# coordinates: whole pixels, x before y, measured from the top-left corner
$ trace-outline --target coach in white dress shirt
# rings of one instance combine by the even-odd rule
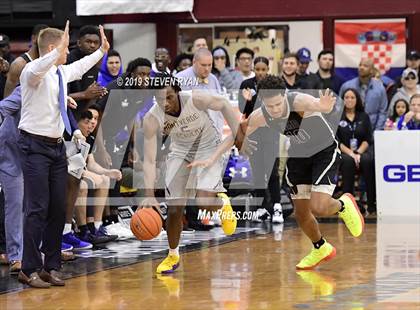
[[[101,25],[102,48],[80,60],[69,65],[65,65],[68,52],[69,36],[69,21],[64,31],[53,28],[48,28],[41,31],[38,40],[40,58],[28,63],[23,70],[20,79],[22,90],[22,100],[21,119],[19,125],[20,133],[19,144],[22,151],[22,165],[24,177],[25,203],[24,228],[24,238],[22,270],[18,277],[19,281],[35,287],[48,287],[52,285],[63,286],[64,282],[57,271],[61,268],[61,241],[65,218],[65,213],[67,165],[65,148],[62,137],[65,129],[70,135],[78,136],[77,132],[72,133],[66,105],[67,91],[67,83],[81,78],[83,74],[98,62],[110,48]],[[41,250],[45,255],[44,264],[41,258]]]

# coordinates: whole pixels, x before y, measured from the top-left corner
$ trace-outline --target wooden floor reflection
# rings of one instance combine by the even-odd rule
[[[401,244],[397,241],[386,244],[377,233],[378,228],[376,224],[368,224],[364,235],[359,239],[352,238],[342,224],[321,224],[322,231],[328,240],[336,246],[337,250],[336,258],[320,267],[317,271],[296,273],[294,266],[302,256],[306,255],[311,245],[299,230],[295,228],[280,233],[263,235],[193,252],[183,254],[179,271],[174,276],[158,277],[153,273],[159,261],[145,262],[68,280],[65,287],[42,290],[29,289],[0,296],[0,309],[207,309],[375,309],[420,309],[420,282],[418,235],[414,239],[411,231],[411,242]],[[404,234],[404,231],[397,231],[392,227],[384,226],[381,233],[387,235]]]

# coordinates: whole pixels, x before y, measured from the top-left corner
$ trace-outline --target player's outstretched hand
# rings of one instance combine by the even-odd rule
[[[62,54],[64,53],[67,54],[69,42],[69,20],[67,20],[63,35],[60,42],[57,46],[57,49],[61,55]]]
[[[327,89],[323,95],[321,90],[320,92],[319,90],[319,98],[320,96],[319,103],[323,113],[330,113],[333,109],[336,102],[336,97],[335,97],[333,92],[329,89]]]
[[[104,32],[104,29],[102,25],[99,25],[99,28],[102,42],[101,47],[102,51],[105,53],[107,53],[110,47],[110,46],[109,42],[108,42]]]

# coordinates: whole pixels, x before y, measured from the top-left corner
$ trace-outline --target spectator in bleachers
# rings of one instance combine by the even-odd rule
[[[242,77],[242,81],[247,79],[252,78],[256,75],[255,74],[252,70],[252,63],[254,56],[254,52],[250,49],[245,47],[240,49],[236,52],[236,60],[237,68]]]
[[[418,76],[420,75],[420,53],[416,50],[411,50],[407,52],[406,59],[406,69],[410,68],[416,71]],[[402,87],[401,78],[401,76],[398,76],[395,80],[396,88],[398,88]],[[420,80],[417,82],[420,83]]]
[[[19,132],[17,127],[20,119],[21,99],[21,87],[19,86],[13,91],[11,95],[0,101],[0,181],[2,189],[4,193],[4,205],[0,206],[4,211],[4,218],[0,217],[0,220],[4,220],[6,247],[6,251],[8,259],[9,267],[11,273],[19,272],[21,268],[22,255],[23,249],[23,196],[24,192],[23,185],[23,176],[20,158],[20,151],[18,145]]]
[[[395,85],[395,81],[387,76],[382,74],[378,68],[374,67],[373,72],[373,78],[379,81],[381,81],[386,91],[387,95],[388,102],[390,102],[393,96],[396,92]]]
[[[73,98],[77,103],[77,109],[74,113],[77,119],[78,114],[85,110],[88,105],[106,94],[106,88],[99,85],[97,82],[99,71],[99,67],[96,65],[83,75],[82,80],[78,80],[68,84],[68,90],[69,96]],[[80,29],[76,48],[70,51],[67,60],[67,65],[81,59],[86,55],[90,55],[100,48],[100,42],[99,27],[92,25],[86,25]]]
[[[177,74],[176,76],[181,82],[180,86],[183,91],[195,89],[205,90],[211,93],[221,93],[221,88],[217,77],[212,73],[213,55],[207,48],[201,48],[195,52],[193,59],[193,66]],[[198,210],[195,206],[187,206],[186,213],[189,227],[194,229],[201,230],[210,228],[212,225],[205,225],[207,228],[202,225],[200,221],[197,220]],[[219,133],[221,138],[223,132],[224,120],[222,113],[219,111],[215,111],[209,110],[208,113]],[[186,79],[194,80],[199,83],[184,83],[181,81],[188,80]]]
[[[363,103],[360,95],[356,89],[348,88],[343,93],[342,97],[345,106],[342,117],[337,131],[337,135],[340,145],[340,149],[342,153],[342,160],[340,170],[342,174],[343,192],[354,193],[355,176],[358,169],[365,180],[366,185],[368,212],[371,213],[376,212],[376,197],[375,178],[374,161],[373,134],[369,116],[364,111]]]
[[[397,125],[398,130],[420,130],[420,94],[414,94],[410,99],[409,108],[411,109],[404,115],[405,116],[400,118]]]
[[[128,81],[135,80],[142,83],[125,83],[120,84],[115,80],[106,86],[109,92],[102,98],[98,102],[103,114],[97,136],[95,138],[95,147],[96,149],[94,154],[96,162],[105,168],[109,168],[120,169],[125,154],[124,151],[132,151],[132,144],[126,140],[122,142],[115,139],[121,132],[124,133],[126,128],[128,128],[127,136],[130,137],[132,130],[135,130],[135,121],[137,115],[143,115],[149,110],[153,103],[147,92],[138,91],[138,92],[129,91],[125,92],[122,90],[143,90],[147,89],[147,85],[146,80],[150,80],[150,75],[152,64],[148,59],[139,57],[129,62],[126,71],[122,76],[123,81]],[[117,209],[111,206],[111,213],[105,212],[104,221],[104,226],[105,230],[109,235],[128,236],[132,235],[131,231],[119,223]],[[112,189],[110,194],[114,197],[119,197],[119,193],[118,186],[111,185]],[[121,147],[123,151],[118,151]]]
[[[117,78],[122,75],[122,63],[120,54],[114,50],[110,50],[103,58],[99,73],[98,74],[98,84],[104,87]]]
[[[198,82],[197,84],[193,83],[181,83],[182,90],[201,89],[219,93],[221,92],[221,88],[218,80],[216,76],[211,73],[212,68],[213,58],[212,53],[207,49],[201,48],[194,54],[193,61],[193,66],[177,74],[176,77],[181,79],[181,81],[187,79],[194,80]],[[210,116],[214,122],[216,127],[219,131],[222,135],[224,123],[224,119],[220,111],[209,111]]]
[[[0,100],[4,98],[4,88],[6,83],[7,77],[8,72],[10,68],[10,64],[13,62],[14,58],[12,54],[10,52],[10,40],[8,36],[4,34],[0,34]]]
[[[38,24],[33,28],[31,38],[31,46],[29,50],[25,53],[18,57],[10,64],[10,68],[7,77],[7,79],[4,91],[4,96],[6,97],[10,95],[14,89],[19,83],[20,75],[25,65],[31,61],[38,58],[39,54],[37,41],[39,32],[43,29],[47,28],[48,26],[44,24]]]
[[[192,55],[184,53],[180,53],[182,54],[177,55],[173,63],[174,70],[172,71],[172,75],[175,75],[180,72],[192,66]]]
[[[297,74],[298,68],[299,59],[296,53],[286,53],[284,56],[282,63],[282,78],[286,85],[287,90],[288,89],[299,89],[306,88],[305,86],[304,79],[300,78],[301,77]]]
[[[193,45],[191,51],[193,55],[200,49],[203,48],[208,49],[208,45],[206,39],[207,38],[201,37],[194,39]]]
[[[373,78],[373,74],[374,64],[372,59],[364,58],[360,62],[358,69],[359,76],[344,83],[340,90],[340,97],[342,97],[345,91],[350,88],[355,88],[360,95],[364,104],[364,110],[369,115],[373,130],[383,130],[384,128],[387,116],[387,108],[388,104],[387,95],[384,87],[381,82]]]
[[[278,212],[282,212],[280,204],[280,179],[278,173],[278,160],[272,160],[279,157],[279,133],[267,127],[263,127],[256,130],[249,138],[257,142],[257,148],[250,158],[250,162],[252,173],[254,186],[253,197],[258,198],[264,198],[260,208],[257,211],[258,216],[257,221],[261,221],[271,215],[275,221]],[[261,101],[258,97],[258,82],[266,77],[269,71],[269,60],[265,57],[258,56],[254,60],[254,67],[255,77],[243,81],[240,86],[238,101],[239,108],[242,113],[244,118],[248,118],[253,111],[261,106]]]
[[[384,129],[387,130],[395,130],[397,129],[397,125],[401,117],[402,119],[409,110],[409,106],[408,102],[404,99],[400,98],[402,99],[399,99],[395,102],[392,115],[387,119],[386,124]]]
[[[78,237],[84,241],[95,245],[115,240],[119,236],[115,235],[108,235],[102,225],[102,218],[104,209],[108,195],[110,179],[120,180],[122,176],[120,170],[116,169],[106,169],[97,164],[92,153],[94,148],[95,136],[91,133],[96,129],[97,121],[99,114],[98,107],[93,106],[82,113],[78,124],[81,131],[87,142],[90,146],[89,154],[87,160],[87,166],[82,175],[82,179],[79,197],[82,201],[76,206],[75,211],[77,223],[79,227],[79,232]],[[87,208],[86,199],[89,191],[93,192],[94,203],[93,206],[93,222],[87,222],[87,215],[86,208]],[[90,223],[94,225],[88,225]]]
[[[160,47],[156,49],[155,54],[155,61],[152,65],[152,70],[150,76],[153,77],[158,73],[165,73],[169,74],[171,73],[169,67],[171,60],[170,55],[168,49],[163,47]]]
[[[297,51],[298,61],[298,69],[297,73],[303,78],[309,76],[308,68],[311,61],[312,61],[310,49],[303,47]]]
[[[388,115],[391,116],[394,110],[394,106],[396,102],[400,99],[404,99],[408,102],[413,95],[420,93],[420,85],[416,83],[418,83],[418,76],[417,71],[411,68],[408,68],[403,71],[401,78],[402,87],[398,89],[397,93],[393,96],[389,105],[388,111]]]
[[[226,49],[221,46],[217,46],[212,50],[213,60],[212,73],[218,78],[221,88],[227,90],[238,89],[242,82],[243,78],[241,74],[237,71],[231,68],[230,59],[229,55]]]
[[[334,69],[334,55],[332,50],[322,50],[317,56],[319,69],[316,73],[311,73],[306,79],[306,85],[308,89],[332,89],[337,95],[339,92],[343,81],[341,77],[335,74]]]
[[[240,91],[238,97],[238,103],[239,109],[246,119],[253,111],[261,106],[260,100],[257,100],[257,86],[259,81],[266,77],[269,71],[269,60],[265,57],[256,57],[254,61],[254,67],[255,77],[243,81],[240,86]]]

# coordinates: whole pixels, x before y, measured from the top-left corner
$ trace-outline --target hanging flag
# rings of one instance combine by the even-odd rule
[[[194,0],[76,0],[76,15],[81,16],[102,15],[123,14],[146,13],[179,12],[192,12]]]
[[[354,20],[348,21],[340,20],[335,22],[335,63],[336,73],[347,80],[356,77],[359,63],[362,58],[368,58],[373,59],[376,68],[380,70],[381,74],[385,74],[392,78],[398,77],[405,66],[406,42],[405,35],[406,27],[404,19],[394,19],[390,20]]]

